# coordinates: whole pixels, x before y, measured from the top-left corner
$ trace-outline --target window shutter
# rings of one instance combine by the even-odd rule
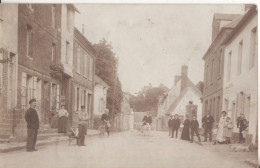
[[[56,105],[56,109],[60,109],[60,94],[59,85],[57,85],[57,94]]]

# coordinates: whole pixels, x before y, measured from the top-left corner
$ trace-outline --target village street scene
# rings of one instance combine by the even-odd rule
[[[253,4],[147,4],[70,4],[2,3],[0,7],[0,168],[30,167],[45,168],[79,168],[83,167],[100,168],[166,168],[171,167],[186,168],[190,167],[199,168],[203,167],[224,168],[255,168],[259,166],[258,159],[258,6]]]

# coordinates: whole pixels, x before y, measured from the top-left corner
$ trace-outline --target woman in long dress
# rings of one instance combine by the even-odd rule
[[[189,133],[190,123],[189,117],[190,116],[186,115],[186,118],[183,125],[184,125],[181,136],[181,139],[184,140],[190,141],[190,137]]]
[[[226,111],[222,111],[222,115],[220,119],[219,118],[218,131],[216,138],[216,141],[222,144],[223,143],[224,143],[226,139],[225,135],[224,128],[226,124],[226,121],[227,115]]]
[[[68,117],[69,113],[68,112],[65,108],[65,105],[62,105],[61,108],[58,113],[59,114],[58,129],[58,133],[66,133],[67,131],[67,127]]]

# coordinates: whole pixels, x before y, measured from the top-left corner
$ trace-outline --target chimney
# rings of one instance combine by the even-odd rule
[[[187,83],[188,73],[188,66],[184,65],[181,67],[181,91],[187,87]]]
[[[84,24],[82,24],[82,33],[84,36]]]
[[[176,85],[176,84],[180,79],[181,81],[181,76],[175,76],[174,79],[174,85]]]

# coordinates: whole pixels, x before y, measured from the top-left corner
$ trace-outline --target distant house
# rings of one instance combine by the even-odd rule
[[[94,126],[95,128],[97,123],[98,124],[101,116],[104,112],[106,108],[107,100],[107,91],[109,87],[110,86],[99,77],[100,76],[95,75],[94,80],[95,80],[94,95]]]
[[[200,98],[201,98],[202,94],[202,93],[199,86],[202,85],[200,81],[200,84],[196,85],[188,78],[188,67],[186,66],[182,66],[181,71],[181,76],[175,76],[175,79],[173,87],[167,92],[162,95],[159,100],[158,107],[158,113],[156,122],[156,126],[157,130],[162,130],[167,128],[168,126],[168,120],[170,115],[178,114],[181,120],[185,120],[186,110],[186,105],[189,105],[189,102],[194,102],[192,103],[196,106],[197,104],[197,118],[199,122],[199,123],[201,127],[202,110],[202,106]]]

